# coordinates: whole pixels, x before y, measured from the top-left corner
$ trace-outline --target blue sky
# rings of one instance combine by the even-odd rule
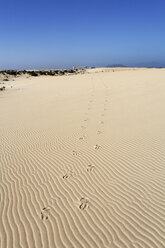
[[[27,0],[0,0],[0,8],[1,12],[0,17],[0,69],[21,69],[44,68],[67,68],[76,65],[99,66],[104,66],[118,63],[128,65],[151,66],[149,65],[165,66],[165,0],[124,0],[85,0],[81,1],[77,0]]]

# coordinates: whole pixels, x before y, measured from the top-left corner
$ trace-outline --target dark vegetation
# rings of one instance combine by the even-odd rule
[[[7,88],[4,86],[2,87],[0,87],[0,91],[3,91]]]
[[[53,76],[65,75],[72,74],[76,74],[80,72],[82,72],[85,70],[70,69],[67,69],[63,70],[4,70],[0,71],[0,74],[2,74],[6,76],[16,76],[14,77],[19,76],[25,74],[31,76],[37,77],[38,76],[43,75],[48,76],[46,75]],[[7,79],[4,80],[7,81]]]

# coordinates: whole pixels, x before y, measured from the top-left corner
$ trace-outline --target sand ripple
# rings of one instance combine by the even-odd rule
[[[164,114],[165,70],[149,70],[121,71],[78,75],[65,77],[47,78],[34,78],[28,86],[28,81],[23,81],[22,92],[5,93],[1,100],[0,116],[1,120],[0,133],[0,168],[1,172],[0,189],[0,214],[1,218],[0,247],[18,248],[27,247],[56,247],[129,248],[165,248],[165,165],[165,121]]]

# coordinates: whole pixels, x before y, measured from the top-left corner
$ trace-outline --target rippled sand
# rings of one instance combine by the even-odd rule
[[[0,169],[1,173],[0,186],[0,241],[0,248],[48,248],[74,248],[165,248],[165,69],[115,69],[115,71],[106,69],[95,69],[81,75],[27,78],[22,78],[9,82],[6,91],[0,93]]]

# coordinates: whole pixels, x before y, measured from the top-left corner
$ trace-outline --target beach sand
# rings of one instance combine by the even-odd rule
[[[102,69],[89,70],[84,74],[65,76],[57,76],[21,77],[13,81],[6,82],[6,90],[0,93],[0,218],[0,248],[7,248],[91,248],[165,248],[165,69],[113,69]]]

